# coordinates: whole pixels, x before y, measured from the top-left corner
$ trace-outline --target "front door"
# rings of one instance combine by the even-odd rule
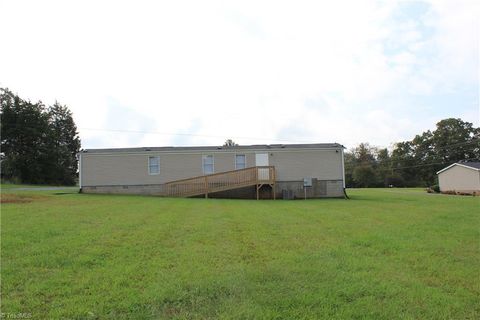
[[[269,162],[268,153],[257,153],[256,155],[255,153],[256,166],[268,166]],[[258,179],[261,180],[269,180],[269,169],[267,168],[259,168],[258,171]]]

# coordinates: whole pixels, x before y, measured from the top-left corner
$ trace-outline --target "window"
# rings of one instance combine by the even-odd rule
[[[151,175],[155,175],[160,173],[160,157],[156,156],[150,156],[148,159],[148,166],[149,174]]]
[[[246,168],[246,159],[245,155],[238,155],[238,153],[235,157],[235,169],[242,169]]]
[[[214,162],[213,155],[204,155],[203,158],[203,173],[206,174],[210,174],[214,173]]]

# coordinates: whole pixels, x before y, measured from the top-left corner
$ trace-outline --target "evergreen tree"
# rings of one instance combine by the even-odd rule
[[[379,179],[379,176],[377,170],[377,163],[376,154],[378,153],[378,149],[369,145],[368,143],[361,143],[359,146],[345,153],[345,167],[346,185],[350,187],[368,187],[381,186],[382,184]]]
[[[42,183],[44,179],[44,171],[41,169],[44,163],[46,150],[45,146],[48,138],[48,117],[45,111],[45,107],[41,102],[35,103],[28,101],[24,101],[7,89],[0,89],[1,123],[1,149],[4,156],[2,163],[2,176],[20,181],[26,183]]]
[[[2,153],[1,172],[3,178],[25,183],[33,183],[64,184],[71,185],[75,183],[77,174],[77,167],[76,154],[80,148],[80,142],[72,114],[67,107],[56,103],[47,110],[42,102],[33,103],[22,99],[7,89],[0,89],[1,125],[1,149]]]
[[[49,167],[50,176],[48,180],[51,183],[66,185],[73,185],[76,181],[78,166],[76,156],[80,148],[80,141],[75,123],[74,122],[71,111],[67,107],[55,102],[55,104],[48,109],[49,127],[49,146],[52,148],[49,154],[50,158]]]

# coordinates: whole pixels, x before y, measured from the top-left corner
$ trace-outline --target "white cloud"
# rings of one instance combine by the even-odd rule
[[[475,2],[433,3],[421,22],[434,31],[432,36],[422,35],[422,25],[414,19],[396,22],[391,17],[399,8],[396,2],[356,1],[302,1],[298,2],[258,1],[227,2],[213,1],[84,1],[80,2],[3,0],[0,5],[3,12],[0,29],[5,30],[0,50],[0,85],[9,87],[21,95],[50,102],[56,99],[70,106],[74,113],[85,147],[98,147],[187,144],[218,144],[230,136],[242,143],[274,142],[278,139],[297,141],[342,142],[350,145],[364,140],[384,146],[399,139],[408,139],[414,134],[435,125],[413,113],[404,97],[410,95],[432,95],[478,84],[478,6]],[[91,128],[148,131],[166,133],[191,133],[199,136],[108,132],[86,130]],[[461,115],[479,115],[473,107],[460,111]],[[117,118],[109,105],[113,99],[119,107]],[[388,42],[396,51],[393,55],[385,51]]]

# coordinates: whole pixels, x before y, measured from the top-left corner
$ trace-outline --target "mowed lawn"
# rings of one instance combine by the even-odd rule
[[[73,191],[19,191],[9,188],[2,191],[1,222],[1,312],[11,314],[28,313],[35,319],[292,319],[478,319],[480,314],[480,197],[429,195],[420,190],[404,189],[350,190],[351,200],[335,199],[299,201],[264,201],[197,199],[172,199],[136,196],[78,194]]]

